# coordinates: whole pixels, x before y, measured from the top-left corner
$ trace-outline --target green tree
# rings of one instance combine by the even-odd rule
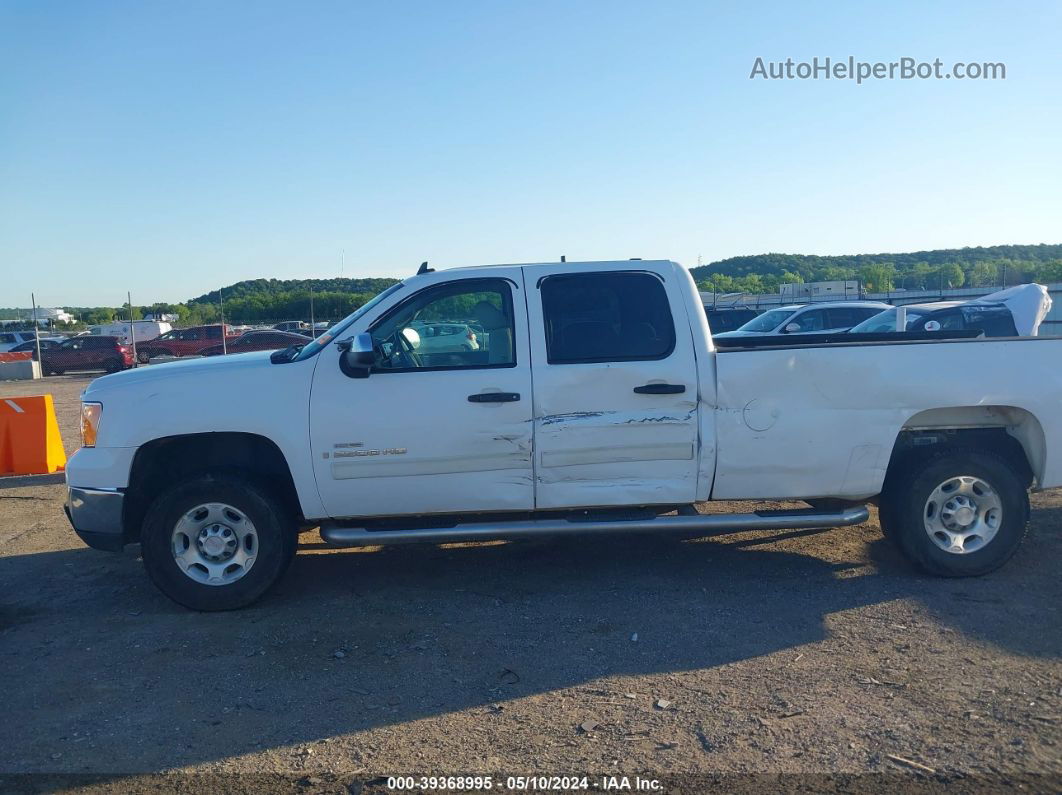
[[[937,284],[933,285],[928,285],[930,289],[936,288],[945,289],[962,287],[965,282],[965,275],[961,267],[956,263],[949,263],[941,266],[938,270],[936,275]]]
[[[893,284],[897,269],[890,263],[864,265],[859,272],[860,278],[866,290],[873,292],[886,292],[895,289]]]
[[[996,263],[987,261],[976,263],[970,270],[968,276],[969,285],[978,287],[995,285],[999,283],[1000,274],[999,267]]]

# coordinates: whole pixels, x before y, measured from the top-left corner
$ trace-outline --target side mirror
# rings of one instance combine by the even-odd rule
[[[373,342],[371,335],[367,333],[362,333],[352,337],[339,341],[335,344],[340,352],[339,361],[341,371],[350,378],[367,378],[375,361],[375,356]]]
[[[784,333],[793,333],[797,332],[801,330],[801,326],[797,323],[793,322],[786,325],[783,329]]]

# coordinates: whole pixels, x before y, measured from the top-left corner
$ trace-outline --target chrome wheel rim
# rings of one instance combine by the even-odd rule
[[[255,526],[245,514],[232,506],[222,503],[205,503],[192,508],[179,519],[174,528],[171,539],[171,549],[175,562],[184,574],[198,583],[213,586],[228,585],[242,578],[252,568],[258,553],[258,538]]]
[[[925,530],[935,545],[946,552],[958,555],[970,554],[986,547],[997,534],[1003,520],[1003,509],[1001,500],[994,488],[983,479],[968,475],[951,477],[936,487],[926,501],[923,514]]]

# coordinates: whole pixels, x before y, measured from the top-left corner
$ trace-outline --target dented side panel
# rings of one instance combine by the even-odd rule
[[[1045,441],[1027,445],[1041,487],[1062,484],[1062,465],[1057,452],[1062,444],[1062,340],[966,340],[925,344],[830,347],[729,352],[717,354],[718,392],[718,469],[712,494],[714,499],[843,497],[857,500],[878,494],[899,432],[925,411],[966,406],[1011,407],[1019,411],[986,410],[983,424],[1008,428],[1020,441],[1032,434],[1020,418],[1031,416],[1038,420]]]
[[[687,283],[689,273],[671,263],[631,262],[629,269],[658,274],[665,284],[676,332],[676,348],[663,360],[565,364],[548,364],[540,290],[532,283],[527,284],[534,385],[535,477],[536,508],[548,508],[690,503],[696,499],[701,460],[699,385],[693,334],[686,309],[685,293],[697,294]],[[679,394],[635,394],[634,388],[653,383],[683,385],[686,391]],[[573,266],[558,265],[534,270],[536,281],[550,274],[572,273]],[[623,270],[614,262],[600,265],[581,263],[578,272]],[[700,339],[702,348],[706,343],[707,334]]]

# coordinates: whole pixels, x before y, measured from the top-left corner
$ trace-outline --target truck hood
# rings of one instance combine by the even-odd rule
[[[162,381],[182,380],[191,382],[204,377],[216,377],[227,371],[235,373],[274,367],[270,360],[273,351],[260,351],[226,356],[207,357],[149,365],[101,377],[91,382],[82,394],[88,398],[118,389],[125,391],[139,387],[152,387]]]

